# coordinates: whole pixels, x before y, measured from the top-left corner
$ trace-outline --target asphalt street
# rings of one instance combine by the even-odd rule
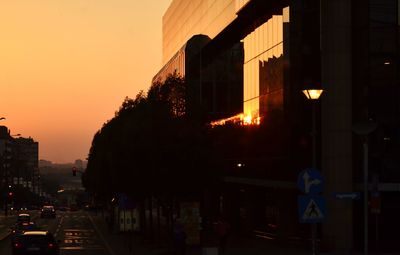
[[[34,220],[41,230],[47,230],[54,234],[56,240],[59,240],[60,244],[60,254],[63,255],[116,255],[115,254],[110,247],[100,232],[99,233],[87,213],[80,211],[75,212],[58,212],[56,219],[44,219],[38,218]],[[10,237],[0,241],[0,255],[11,255],[11,244]]]

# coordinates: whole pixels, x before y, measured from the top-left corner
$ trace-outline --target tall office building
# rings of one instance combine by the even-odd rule
[[[236,230],[259,235],[272,235],[277,238],[285,239],[298,236],[306,237],[310,233],[307,225],[298,224],[296,179],[300,171],[311,165],[311,142],[312,104],[302,95],[302,90],[311,87],[325,90],[316,107],[316,164],[326,181],[323,193],[327,203],[327,217],[321,225],[321,244],[323,249],[340,252],[345,254],[354,249],[362,250],[363,222],[362,216],[363,200],[343,201],[334,198],[333,194],[340,192],[363,192],[362,142],[353,132],[353,125],[360,121],[374,121],[378,128],[369,136],[370,198],[381,201],[380,207],[370,211],[370,249],[399,250],[391,233],[400,227],[400,222],[396,218],[400,211],[395,205],[399,203],[400,163],[396,156],[400,150],[400,121],[399,46],[400,5],[398,0],[331,0],[327,1],[311,0],[273,1],[263,0],[209,1],[174,0],[163,18],[163,62],[165,66],[155,78],[164,76],[174,70],[187,78],[198,103],[204,106],[214,124],[235,123],[252,125],[253,135],[246,132],[236,140],[248,142],[234,145],[242,151],[225,162],[226,174],[219,199],[220,209],[232,222]],[[176,61],[178,54],[196,37],[206,39],[196,45],[194,54]],[[182,64],[173,66],[171,60]]]

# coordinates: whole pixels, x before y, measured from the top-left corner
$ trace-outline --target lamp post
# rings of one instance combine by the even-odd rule
[[[361,136],[363,144],[363,178],[364,184],[363,182],[364,190],[364,232],[364,255],[368,255],[368,135],[376,129],[377,125],[376,123],[370,121],[366,122],[360,122],[353,125],[352,129],[355,134]]]
[[[312,101],[312,168],[316,168],[317,163],[316,162],[316,104],[318,100],[323,92],[323,90],[321,89],[306,89],[308,90],[303,90],[304,95],[308,98],[307,99]]]
[[[312,168],[316,169],[317,165],[316,154],[316,128],[316,105],[318,100],[323,92],[323,90],[321,89],[307,89],[302,91],[303,93],[307,98],[307,99],[312,101]],[[312,235],[312,254],[315,255],[316,253],[316,243],[317,225],[316,223],[312,223],[311,227]]]

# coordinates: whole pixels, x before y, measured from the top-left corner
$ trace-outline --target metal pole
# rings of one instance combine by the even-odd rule
[[[316,159],[316,106],[317,100],[312,100],[312,167],[315,168],[316,168],[317,164]]]
[[[312,166],[315,170],[317,165],[316,158],[316,106],[317,100],[311,100],[312,102]],[[317,254],[316,248],[317,246],[316,242],[317,228],[317,223],[312,223],[311,229],[312,233],[312,254],[315,255]]]
[[[378,251],[379,249],[379,226],[378,213],[376,213],[375,216],[375,250]]]
[[[368,144],[367,137],[365,137],[363,144],[363,151],[364,153],[363,157],[364,161],[364,255],[368,255]]]
[[[317,223],[312,223],[312,250],[312,254],[315,255],[317,254],[316,236],[317,232]]]

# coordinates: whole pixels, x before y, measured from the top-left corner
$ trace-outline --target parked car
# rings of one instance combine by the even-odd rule
[[[17,223],[30,222],[31,220],[31,218],[29,214],[25,213],[20,213],[22,214],[18,214],[17,218],[16,222],[17,220]]]
[[[46,255],[59,255],[59,247],[58,243],[54,238],[54,237],[50,232],[46,231],[27,231],[22,234],[18,236],[15,240],[12,245],[12,254],[15,255],[35,254]]]
[[[43,208],[41,210],[41,218],[55,218],[56,216],[56,214],[54,206],[43,206]]]

